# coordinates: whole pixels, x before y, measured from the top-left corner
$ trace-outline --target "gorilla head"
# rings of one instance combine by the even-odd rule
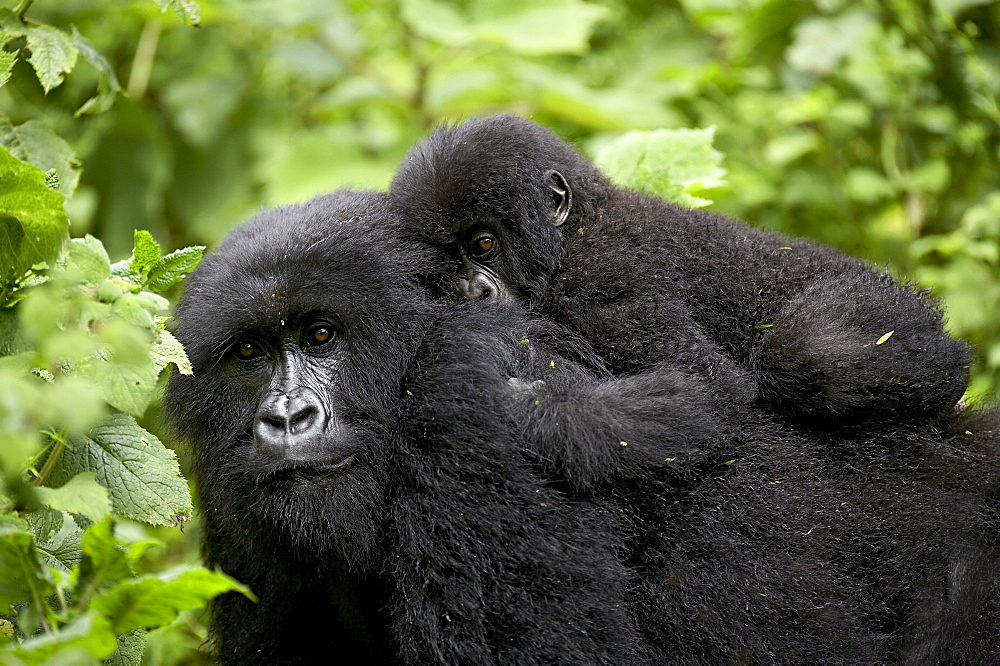
[[[398,252],[382,196],[364,193],[342,193],[263,213],[230,235],[215,254],[208,256],[191,279],[177,312],[177,335],[190,355],[195,377],[175,376],[168,390],[169,419],[189,442],[205,443],[194,448],[195,473],[210,520],[213,513],[245,515],[245,530],[264,534],[272,531],[301,547],[301,552],[332,553],[348,568],[365,569],[385,512],[382,472],[398,403],[399,382],[418,335],[412,331],[422,318],[420,295],[406,283],[408,254]]]
[[[403,214],[431,244],[450,251],[457,246],[462,268],[448,278],[454,284],[448,290],[467,300],[515,299],[535,304],[544,297],[564,251],[563,226],[577,211],[591,210],[590,191],[597,193],[610,185],[590,163],[545,128],[510,114],[468,121],[461,125],[441,129],[415,147],[402,163],[391,186],[391,194]]]

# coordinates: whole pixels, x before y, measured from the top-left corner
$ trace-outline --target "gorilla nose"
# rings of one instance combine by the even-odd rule
[[[266,457],[282,459],[295,459],[307,457],[312,445],[325,428],[324,409],[317,396],[310,391],[294,391],[288,394],[276,393],[265,398],[260,407],[254,421],[254,430],[255,442],[259,452]]]

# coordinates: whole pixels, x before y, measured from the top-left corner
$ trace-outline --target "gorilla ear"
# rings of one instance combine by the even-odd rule
[[[565,178],[557,170],[550,170],[545,174],[548,181],[548,185],[552,193],[554,208],[551,223],[557,227],[562,225],[568,218],[572,202],[572,192]]]

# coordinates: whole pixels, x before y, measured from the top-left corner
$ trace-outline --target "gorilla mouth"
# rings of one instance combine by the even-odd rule
[[[258,481],[261,487],[271,490],[285,491],[295,489],[302,489],[315,486],[327,488],[332,481],[343,474],[354,464],[356,457],[356,452],[352,452],[338,460],[333,462],[325,461],[295,462],[270,471],[261,476]]]

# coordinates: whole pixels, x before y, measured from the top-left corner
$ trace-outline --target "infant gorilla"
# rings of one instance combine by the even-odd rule
[[[426,272],[428,282],[465,300],[514,298],[571,327],[591,343],[617,376],[667,362],[686,367],[712,380],[737,401],[746,393],[765,408],[819,429],[877,421],[917,422],[953,408],[967,386],[968,346],[945,335],[940,313],[924,292],[916,291],[848,256],[804,241],[753,229],[710,212],[685,209],[639,193],[614,187],[593,165],[546,129],[516,116],[500,115],[440,129],[408,153],[391,186],[392,203],[410,224],[408,234],[439,250],[435,262]]]
[[[176,314],[176,332],[190,355],[194,376],[173,375],[166,396],[167,418],[193,450],[193,472],[204,511],[205,559],[252,587],[260,602],[230,593],[213,604],[212,635],[222,663],[584,664],[981,662],[1000,649],[996,607],[995,434],[953,417],[953,430],[977,435],[954,437],[913,429],[902,446],[884,446],[878,434],[846,453],[827,441],[799,436],[720,396],[705,378],[666,367],[614,380],[587,368],[592,352],[573,336],[524,315],[515,304],[446,304],[423,291],[417,280],[433,257],[402,241],[384,195],[341,192],[261,214],[234,232],[193,272]]]

